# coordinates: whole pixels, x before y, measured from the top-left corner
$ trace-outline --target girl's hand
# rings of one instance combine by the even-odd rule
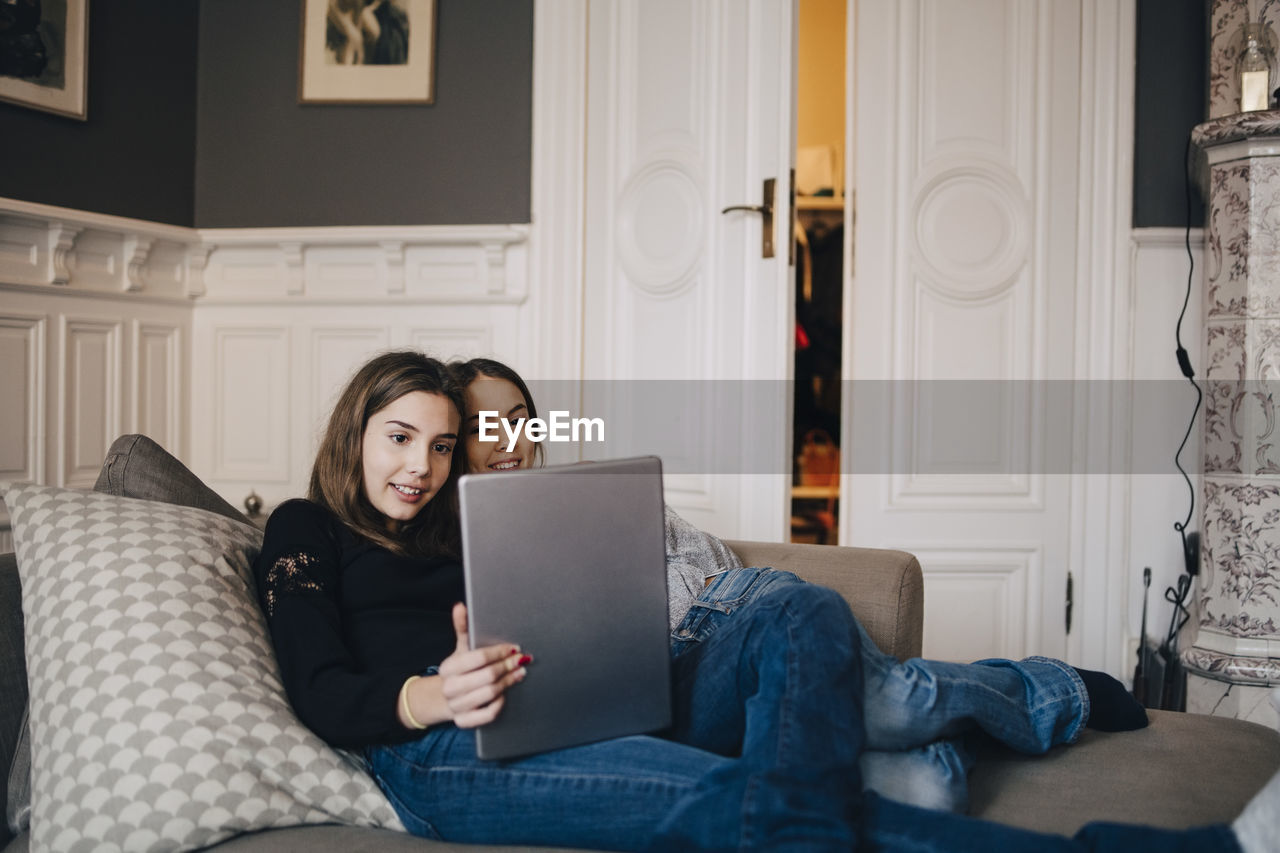
[[[472,728],[494,721],[504,704],[504,692],[511,686],[523,680],[527,672],[525,667],[532,660],[531,656],[521,653],[519,647],[508,644],[494,645],[472,650],[467,635],[468,624],[466,606],[460,602],[453,607],[452,616],[457,638],[456,650],[440,664],[439,671],[441,690],[451,719],[459,728]]]

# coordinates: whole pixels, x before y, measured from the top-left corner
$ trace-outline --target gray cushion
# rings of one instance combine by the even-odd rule
[[[216,846],[213,850],[228,853],[497,853],[555,853],[562,848],[476,845],[453,842],[429,840],[402,833],[366,828],[327,826],[292,828],[242,835]]]
[[[24,710],[18,742],[13,754],[13,758],[7,779],[8,793],[6,808],[6,819],[8,829],[13,832],[21,832],[29,826],[31,806],[31,754],[29,720],[29,710]]]
[[[248,519],[206,485],[183,464],[148,437],[138,434],[128,434],[118,438],[109,449],[94,490],[117,496],[159,501],[206,510],[248,524]]]
[[[1069,835],[1089,821],[1132,822],[1177,829],[1233,820],[1251,798],[1280,767],[1280,732],[1241,720],[1167,711],[1148,711],[1151,725],[1139,731],[1114,733],[1086,730],[1076,745],[1057,747],[1045,756],[1027,756],[993,745],[981,755],[970,776],[971,812],[974,816],[1032,829]]]
[[[21,592],[15,554],[2,554],[0,558],[0,799],[7,803],[9,798],[7,780],[16,754],[20,756],[16,770],[21,776],[29,766],[29,747],[19,750],[19,744],[27,701],[27,684],[23,640],[23,616],[21,606]],[[0,848],[12,837],[6,822],[0,828]]]

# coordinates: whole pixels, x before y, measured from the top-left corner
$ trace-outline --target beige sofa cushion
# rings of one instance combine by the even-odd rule
[[[1089,821],[1112,821],[1178,828],[1232,821],[1247,802],[1280,767],[1280,733],[1260,725],[1232,719],[1166,711],[1149,711],[1151,725],[1136,732],[1108,733],[1086,730],[1077,744],[1056,748],[1043,757],[1024,756],[994,745],[984,750],[970,776],[971,815],[1013,825],[1070,835]]]
[[[920,565],[912,554],[894,550],[803,544],[787,544],[741,541],[728,541],[729,545],[747,567],[770,567],[791,571],[808,581],[826,586],[839,592],[848,600],[854,614],[880,649],[902,660],[920,656],[923,631],[923,580]]]

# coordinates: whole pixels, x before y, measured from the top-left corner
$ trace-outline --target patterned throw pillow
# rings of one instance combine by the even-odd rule
[[[300,724],[286,701],[264,619],[256,602],[251,570],[261,534],[249,526],[203,510],[82,491],[18,483],[3,490],[11,516],[24,606],[32,756],[31,849],[183,850],[204,847],[246,831],[311,823],[339,823],[403,828],[394,811],[368,775]]]

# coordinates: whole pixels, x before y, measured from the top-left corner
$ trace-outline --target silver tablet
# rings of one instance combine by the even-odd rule
[[[477,730],[477,754],[484,759],[514,757],[620,736],[657,730],[670,725],[669,640],[664,542],[661,462],[656,456],[462,477],[459,484],[467,604],[471,647],[510,642],[517,644],[534,657],[525,680],[509,689],[499,719]]]

